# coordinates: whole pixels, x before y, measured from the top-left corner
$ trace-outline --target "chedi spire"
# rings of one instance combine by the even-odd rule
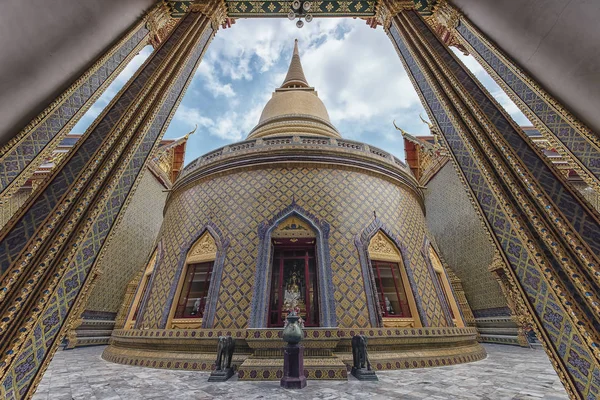
[[[285,80],[280,87],[275,89],[271,98],[264,107],[258,123],[248,135],[248,139],[285,135],[324,136],[336,138],[341,137],[336,128],[332,125],[326,108],[314,88],[309,85],[304,74],[300,59],[298,48],[298,41],[296,38],[293,54]]]
[[[298,48],[298,39],[295,39],[295,42],[293,54],[287,74],[285,79],[280,88],[282,88],[310,87],[305,77],[300,59]]]

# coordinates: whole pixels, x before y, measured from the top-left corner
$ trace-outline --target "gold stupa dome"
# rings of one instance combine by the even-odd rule
[[[271,136],[298,134],[307,135],[324,136],[337,138],[341,137],[335,127],[331,124],[327,110],[314,88],[310,87],[304,75],[298,51],[298,42],[296,38],[292,59],[287,74],[281,87],[276,89],[271,98],[265,106],[257,125],[248,135],[248,139],[252,139]]]

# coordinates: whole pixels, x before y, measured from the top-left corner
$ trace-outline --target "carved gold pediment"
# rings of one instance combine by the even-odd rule
[[[316,237],[315,233],[311,227],[305,222],[299,218],[295,216],[291,216],[279,224],[275,229],[272,234],[272,238],[311,238]]]
[[[396,247],[387,236],[380,231],[378,231],[373,237],[370,242],[368,248],[369,256],[371,259],[384,261],[401,262],[401,258],[399,253]]]
[[[216,257],[217,247],[214,239],[209,232],[205,232],[196,242],[192,247],[188,254],[186,261],[187,263],[191,263],[214,260]]]

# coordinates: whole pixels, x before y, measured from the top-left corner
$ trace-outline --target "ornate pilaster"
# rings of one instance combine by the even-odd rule
[[[476,322],[475,317],[469,304],[468,304],[462,283],[460,279],[444,262],[444,268],[449,278],[454,293],[457,299],[460,308],[464,318],[466,325],[472,327],[476,327]]]
[[[473,55],[496,82],[561,155],[573,161],[573,169],[595,190],[600,193],[600,136],[582,123],[500,49],[493,43],[470,21],[458,10],[446,0],[438,2],[434,9],[434,19],[448,30],[454,38],[460,42],[467,52]]]
[[[462,51],[466,55],[470,54],[464,46],[461,41],[458,34],[455,30],[459,23],[461,15],[456,8],[448,6],[447,0],[439,0],[434,7],[434,14],[426,18],[427,21],[433,29],[448,47],[455,47]]]
[[[30,178],[38,167],[50,156],[53,151],[87,111],[139,51],[148,44],[149,38],[145,18],[137,23],[113,46],[103,55],[81,76],[64,92],[12,139],[0,149],[0,207]]]
[[[145,25],[149,32],[148,42],[156,49],[159,47],[162,42],[166,39],[173,28],[176,24],[178,19],[172,17],[168,6],[166,2],[161,1],[145,16],[146,25]]]
[[[600,227],[598,213],[588,207],[573,187],[567,183],[561,173],[554,170],[527,138],[525,134],[437,36],[418,14],[404,10],[393,19],[389,33],[429,116],[440,132],[459,175],[464,181],[474,204],[494,242],[501,251],[500,257],[510,268],[518,292],[538,334],[569,393],[574,398],[586,398],[600,389],[593,377],[600,373],[598,294]]]
[[[125,292],[123,301],[115,318],[115,324],[114,329],[123,329],[125,325],[126,319],[135,296],[138,287],[144,275],[144,271],[140,270],[128,284]]]
[[[511,311],[511,316],[516,325],[518,330],[517,335],[517,340],[520,346],[525,347],[529,347],[524,328],[528,326],[532,325],[530,316],[517,288],[517,284],[508,267],[498,252],[496,252],[488,269],[492,274],[499,284],[508,306]]]
[[[0,267],[3,274],[0,292],[0,382],[8,399],[29,397],[34,390],[67,328],[66,322],[73,312],[73,306],[91,281],[100,251],[113,227],[130,200],[145,162],[160,141],[214,33],[209,16],[222,5],[212,2],[205,14],[193,11],[184,16],[145,64],[124,87],[83,136],[78,147],[68,154],[60,166],[37,191],[27,205],[0,232]]]
[[[392,22],[393,17],[399,13],[404,10],[415,10],[415,2],[412,0],[380,0],[377,5],[375,18],[377,23],[373,25],[373,28],[376,28],[377,24],[382,25],[384,30],[387,32]]]

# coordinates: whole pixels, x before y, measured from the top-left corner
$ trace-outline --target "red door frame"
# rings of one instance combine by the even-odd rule
[[[271,324],[271,317],[275,311],[277,314],[277,321],[281,321],[283,310],[283,295],[284,291],[283,284],[283,268],[285,260],[304,260],[305,290],[305,300],[307,321],[305,321],[305,326],[319,326],[318,313],[316,316],[316,321],[309,321],[312,304],[310,301],[310,285],[309,262],[309,251],[313,251],[315,282],[313,282],[314,290],[314,300],[318,305],[318,292],[316,264],[317,264],[316,253],[316,241],[313,237],[308,239],[273,239],[272,244],[274,249],[271,264],[271,268],[275,268],[274,261],[276,258],[276,254],[280,253],[279,260],[279,276],[278,307],[277,311],[272,309],[272,302],[270,298],[269,303],[269,314],[268,327],[281,327],[283,322],[276,324]],[[283,257],[283,252],[288,251],[298,251],[303,250],[304,256]],[[272,292],[272,283],[270,289]]]

